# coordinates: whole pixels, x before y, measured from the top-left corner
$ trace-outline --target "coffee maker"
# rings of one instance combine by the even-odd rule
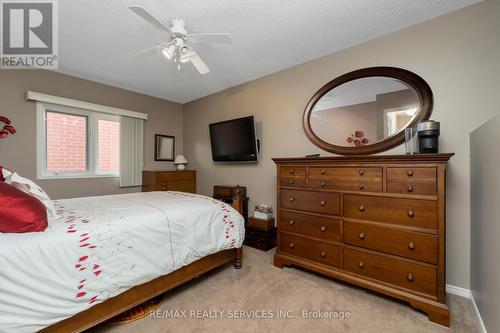
[[[417,124],[417,132],[419,140],[419,153],[438,153],[438,140],[440,133],[440,123],[432,120],[427,120]]]

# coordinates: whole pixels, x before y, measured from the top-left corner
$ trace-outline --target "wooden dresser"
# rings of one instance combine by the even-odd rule
[[[185,171],[143,171],[143,181],[142,190],[143,192],[152,191],[178,191],[183,192],[196,193],[196,171],[192,170],[187,170]]]
[[[313,158],[279,158],[273,159],[277,165],[278,221],[278,249],[274,259],[274,265],[281,268],[285,265],[296,265],[409,302],[412,306],[426,312],[430,320],[449,327],[449,312],[445,300],[445,217],[446,163],[454,154],[419,154],[413,155],[350,156]]]

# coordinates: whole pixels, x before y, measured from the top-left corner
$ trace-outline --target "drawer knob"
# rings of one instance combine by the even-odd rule
[[[167,191],[167,184],[166,183],[162,183],[161,186],[161,190],[165,191],[166,189]]]
[[[294,243],[290,243],[289,247],[292,249],[295,247]]]
[[[363,232],[359,234],[359,239],[363,240],[364,238],[365,240],[365,232],[364,234]]]
[[[320,202],[321,207],[322,206],[325,206],[326,204],[326,200],[325,202],[324,200]]]
[[[362,205],[359,207],[359,211],[364,212],[365,211],[365,207]]]
[[[359,175],[363,176],[364,174],[364,170],[359,170]]]
[[[327,228],[326,226],[321,226],[320,230],[321,232],[325,232]]]
[[[321,182],[320,185],[321,187],[325,187],[327,183],[325,182]]]
[[[413,188],[410,184],[407,188],[408,193],[409,192],[413,192]]]
[[[290,184],[294,184],[294,180],[292,179],[291,179],[287,182]]]
[[[409,273],[407,276],[407,280],[410,282],[413,282],[414,281],[414,277],[412,273]]]
[[[290,225],[294,225],[295,221],[294,220],[290,220],[289,223]]]
[[[411,209],[409,209],[407,213],[408,217],[414,217],[414,211]]]
[[[293,169],[289,169],[289,173],[294,174],[295,170]]]
[[[322,253],[321,251],[321,255],[320,253],[321,257],[324,257],[322,258],[326,257],[326,253],[324,250]]]
[[[359,262],[359,267],[362,268],[364,268],[364,262],[362,261]]]
[[[407,173],[408,176],[411,177],[412,177],[414,173],[413,172],[412,170],[408,170]]]
[[[408,245],[408,247],[410,250],[414,250],[415,248],[415,243],[411,241],[410,241]]]
[[[322,169],[324,170],[321,170],[321,174],[324,175],[326,174],[326,170]]]
[[[364,185],[363,184],[359,184],[359,189],[362,190],[364,189]]]
[[[295,201],[295,197],[290,197],[289,200],[289,202],[294,202]]]

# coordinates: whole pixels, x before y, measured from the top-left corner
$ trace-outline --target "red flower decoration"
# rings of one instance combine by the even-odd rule
[[[364,138],[364,134],[363,131],[355,131],[353,135],[352,133],[351,136],[347,138],[347,143],[353,145],[357,147],[362,146],[368,144],[369,140],[366,138]]]
[[[10,135],[12,135],[16,134],[16,130],[14,126],[11,125],[11,121],[9,118],[2,116],[0,116],[0,127],[2,122],[4,124],[2,128],[0,130],[0,139],[3,139]]]
[[[11,123],[10,119],[6,117],[2,116],[0,116],[0,122],[2,122],[7,125],[10,125]]]

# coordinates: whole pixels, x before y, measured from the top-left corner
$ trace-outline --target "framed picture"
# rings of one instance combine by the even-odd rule
[[[175,137],[166,135],[155,134],[155,161],[174,161],[175,153]]]

